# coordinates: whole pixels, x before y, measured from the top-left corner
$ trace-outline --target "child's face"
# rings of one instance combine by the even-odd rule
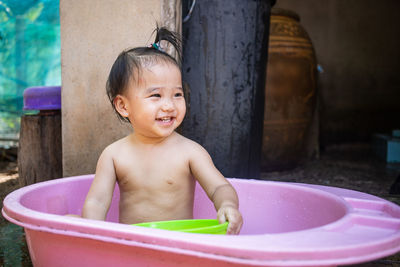
[[[143,68],[139,80],[135,82],[131,81],[127,91],[114,103],[118,105],[118,101],[121,101],[125,108],[124,113],[119,112],[123,117],[128,117],[133,127],[136,134],[140,134],[147,137],[168,137],[181,123],[185,115],[186,108],[182,85],[180,70],[175,65],[166,63],[160,63],[148,68]]]

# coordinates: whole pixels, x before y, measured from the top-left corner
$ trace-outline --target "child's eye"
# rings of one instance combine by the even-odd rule
[[[182,97],[183,95],[183,93],[179,92],[180,93],[176,93],[175,96],[176,97]]]
[[[152,97],[157,97],[158,98],[162,96],[159,94],[153,94],[149,96]]]

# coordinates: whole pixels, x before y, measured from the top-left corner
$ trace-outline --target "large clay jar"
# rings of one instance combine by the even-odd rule
[[[300,24],[299,16],[292,11],[280,9],[272,9],[270,25],[270,33],[265,96],[262,167],[262,171],[276,171],[294,168],[306,155],[306,140],[311,124],[316,101],[316,62],[314,50],[310,39],[306,31]]]

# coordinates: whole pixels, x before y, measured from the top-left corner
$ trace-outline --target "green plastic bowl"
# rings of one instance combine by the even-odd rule
[[[176,220],[166,221],[152,222],[133,224],[134,226],[138,226],[152,228],[167,230],[173,231],[177,231],[189,233],[214,234],[218,234],[225,235],[227,230],[228,225],[228,221],[222,224],[219,224],[218,220],[214,219],[192,219],[190,220]]]

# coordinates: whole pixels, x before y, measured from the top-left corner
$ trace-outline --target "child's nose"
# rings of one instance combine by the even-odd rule
[[[172,101],[169,99],[164,99],[162,106],[162,110],[165,111],[170,111],[174,109],[174,105],[173,101]]]

